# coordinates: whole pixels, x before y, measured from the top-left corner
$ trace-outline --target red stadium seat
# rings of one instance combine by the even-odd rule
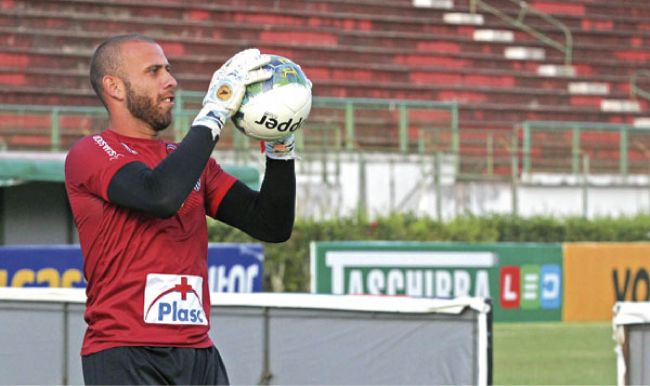
[[[577,0],[569,3],[557,0],[530,0],[530,6],[553,15],[571,29],[574,42],[572,63],[575,76],[550,76],[539,72],[542,65],[563,65],[564,55],[485,12],[481,24],[452,23],[446,20],[446,13],[469,13],[469,0],[455,0],[451,9],[413,7],[411,0],[384,2],[368,0],[278,0],[271,3],[263,0],[239,0],[187,2],[179,0],[157,0],[138,4],[124,0],[90,0],[60,1],[33,0],[5,2],[0,17],[0,103],[99,106],[87,81],[88,61],[95,46],[109,35],[138,31],[151,36],[160,42],[173,64],[182,90],[203,91],[211,72],[236,51],[254,45],[267,52],[290,57],[300,64],[314,82],[314,95],[319,97],[411,99],[435,101],[456,101],[460,103],[459,124],[461,131],[481,133],[467,136],[467,147],[461,143],[461,151],[479,154],[487,148],[480,143],[491,133],[500,133],[509,138],[515,125],[526,120],[582,121],[630,123],[636,118],[647,115],[648,103],[642,99],[634,100],[638,109],[603,111],[603,99],[629,100],[629,77],[650,59],[650,4],[640,0],[628,0],[624,7],[607,0]],[[385,119],[393,134],[379,138],[372,135],[372,129],[363,127],[366,117],[359,117],[357,140],[375,147],[393,147],[398,138],[394,116]],[[509,59],[503,53],[511,46],[543,50],[543,58]],[[563,38],[561,32],[532,14],[526,21],[553,39]],[[511,31],[512,42],[477,38],[477,30]],[[420,135],[417,127],[430,118],[425,113],[412,113],[409,136],[413,139]],[[509,0],[486,0],[513,17],[517,12]],[[605,146],[613,138],[586,136],[583,141]],[[329,125],[327,114],[314,111],[314,125]],[[600,151],[595,157],[612,157],[609,151]],[[344,116],[335,124],[342,128]],[[547,153],[535,150],[542,157]]]

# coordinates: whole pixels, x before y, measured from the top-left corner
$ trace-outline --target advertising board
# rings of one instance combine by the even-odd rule
[[[86,285],[83,274],[82,261],[82,254],[79,245],[40,246],[22,246],[0,247],[0,287],[51,287],[82,288]],[[208,251],[208,278],[210,292],[261,292],[263,275],[263,248],[261,244],[209,244]]]
[[[563,283],[562,260],[562,249],[560,244],[513,244],[507,243],[491,244],[395,242],[314,242],[311,246],[311,293],[407,296],[431,298],[480,297],[493,299],[495,321],[520,321],[524,320],[547,321],[561,320]]]
[[[564,296],[564,320],[571,321],[587,321],[608,320],[612,319],[614,303],[621,301],[650,301],[650,243],[639,243],[569,243],[564,245],[564,269],[566,280],[566,288]]]

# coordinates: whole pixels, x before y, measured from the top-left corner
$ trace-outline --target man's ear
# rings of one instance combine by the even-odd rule
[[[110,75],[105,75],[102,80],[103,86],[104,91],[108,97],[119,100],[124,100],[126,92],[124,82],[118,77]]]

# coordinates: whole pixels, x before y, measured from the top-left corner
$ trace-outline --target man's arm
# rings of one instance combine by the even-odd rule
[[[238,110],[247,85],[270,78],[273,73],[260,68],[270,61],[269,56],[262,56],[258,49],[249,49],[238,53],[214,73],[200,111],[195,118],[192,127],[177,149],[152,170],[141,162],[132,162],[119,169],[111,179],[106,192],[110,202],[133,209],[142,211],[161,218],[170,217],[176,213],[200,176],[216,143],[225,122]]]
[[[144,212],[162,218],[170,217],[176,213],[199,178],[219,137],[213,138],[211,129],[203,126],[193,126],[175,151],[170,154],[152,170],[142,162],[132,162],[125,165],[116,172],[109,184],[107,194],[110,201],[119,205]]]
[[[267,242],[283,242],[289,239],[293,228],[295,213],[296,186],[294,164],[294,160],[279,160],[267,158],[265,175],[259,192],[252,190],[240,181],[235,182],[225,195],[218,208],[215,218],[227,224],[235,227],[245,232],[256,239]]]

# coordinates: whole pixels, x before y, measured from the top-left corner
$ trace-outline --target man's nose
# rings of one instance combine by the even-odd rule
[[[166,75],[168,75],[166,79],[165,78],[164,88],[176,88],[178,85],[178,83],[174,76],[169,73]]]

